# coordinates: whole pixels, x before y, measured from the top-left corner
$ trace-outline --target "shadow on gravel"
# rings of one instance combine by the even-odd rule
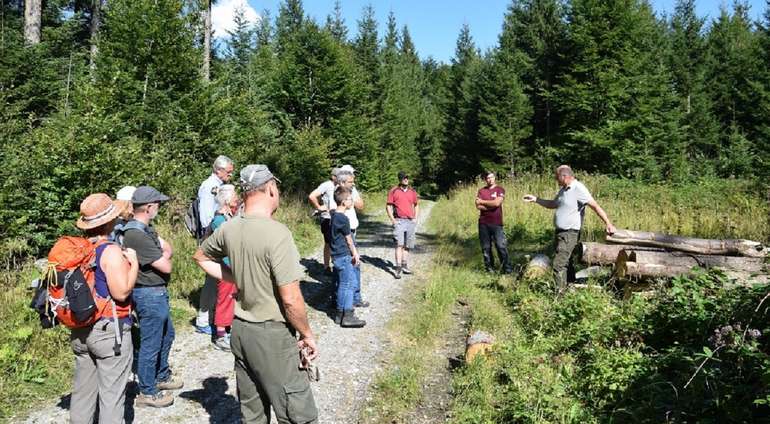
[[[361,255],[361,261],[364,263],[369,264],[386,272],[395,278],[395,274],[393,270],[395,266],[392,261],[383,259],[378,257],[374,257],[366,255]]]
[[[302,258],[300,261],[301,265],[305,267],[307,271],[309,277],[320,282],[332,281],[332,276],[326,273],[325,269],[322,263],[315,259],[311,258]]]
[[[240,423],[240,408],[238,400],[234,396],[227,394],[228,386],[227,379],[223,377],[209,377],[202,381],[202,388],[183,392],[177,396],[200,403],[205,409],[209,415],[209,423],[214,424],[219,424]]]

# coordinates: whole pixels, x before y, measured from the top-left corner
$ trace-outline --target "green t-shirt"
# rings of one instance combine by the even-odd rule
[[[284,311],[278,295],[278,287],[304,278],[304,271],[299,262],[300,256],[290,231],[286,226],[272,219],[249,216],[237,216],[225,223],[202,244],[201,248],[208,257],[218,260],[229,257],[234,281],[238,289],[235,316],[241,319],[252,322],[275,321],[286,322]]]

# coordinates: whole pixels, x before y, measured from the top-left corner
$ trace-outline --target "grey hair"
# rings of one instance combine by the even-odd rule
[[[349,172],[346,172],[342,171],[344,172],[339,172],[337,175],[337,183],[339,184],[343,184],[348,182],[353,176],[353,174]]]
[[[213,163],[213,171],[215,171],[220,170],[225,168],[229,165],[233,165],[233,163],[232,159],[224,155],[219,155],[215,160]]]
[[[574,176],[573,170],[572,170],[570,166],[566,165],[561,165],[556,168],[556,174],[560,176]]]
[[[229,203],[235,195],[235,186],[230,184],[221,185],[217,190],[215,198],[217,204],[219,208],[229,204]]]

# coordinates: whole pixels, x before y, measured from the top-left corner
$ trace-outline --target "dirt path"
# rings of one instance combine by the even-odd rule
[[[377,216],[364,216],[361,220],[358,242],[363,262],[362,273],[362,291],[364,299],[371,302],[371,307],[356,311],[368,323],[364,329],[344,329],[334,324],[328,314],[335,308],[330,302],[333,286],[331,279],[324,275],[320,252],[301,261],[307,270],[307,278],[300,284],[306,299],[311,326],[316,334],[321,355],[317,362],[322,374],[321,381],[311,384],[319,411],[319,423],[356,423],[367,398],[368,387],[381,366],[380,355],[387,350],[386,324],[400,309],[400,296],[403,286],[410,283],[410,275],[396,281],[393,276],[393,244],[390,226],[379,221]],[[162,409],[132,408],[137,385],[133,380],[128,385],[126,423],[240,423],[232,355],[213,349],[206,336],[194,333],[189,327],[178,328],[170,359],[175,374],[181,376],[185,382],[185,388],[175,391],[176,399],[174,406]],[[426,270],[429,263],[431,237],[423,232],[433,204],[427,201],[422,203],[418,226],[418,245],[410,258],[410,267],[418,273]],[[69,394],[53,403],[40,408],[24,419],[17,419],[12,422],[41,423],[59,423],[68,421]]]

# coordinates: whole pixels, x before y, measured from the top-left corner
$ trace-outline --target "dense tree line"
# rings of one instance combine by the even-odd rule
[[[694,0],[678,0],[673,16],[659,18],[645,0],[514,0],[508,8],[497,46],[483,53],[477,48],[466,25],[460,29],[454,57],[449,64],[419,58],[408,28],[390,13],[384,34],[379,34],[373,6],[366,7],[352,29],[343,18],[339,2],[322,24],[305,16],[301,0],[285,0],[274,19],[266,12],[254,27],[238,12],[230,39],[211,49],[210,0],[3,0],[0,10],[0,170],[0,238],[5,240],[3,250],[33,251],[67,228],[79,201],[86,193],[101,190],[111,193],[121,185],[151,183],[182,198],[189,196],[216,154],[227,153],[239,163],[264,162],[274,168],[289,189],[304,190],[324,179],[333,164],[350,163],[361,171],[358,183],[365,189],[381,189],[390,185],[397,170],[407,170],[424,192],[437,192],[490,168],[514,174],[567,161],[580,169],[648,180],[686,180],[706,175],[753,177],[770,173],[770,3],[761,22],[751,22],[746,4],[739,1],[708,22],[695,14]]]

